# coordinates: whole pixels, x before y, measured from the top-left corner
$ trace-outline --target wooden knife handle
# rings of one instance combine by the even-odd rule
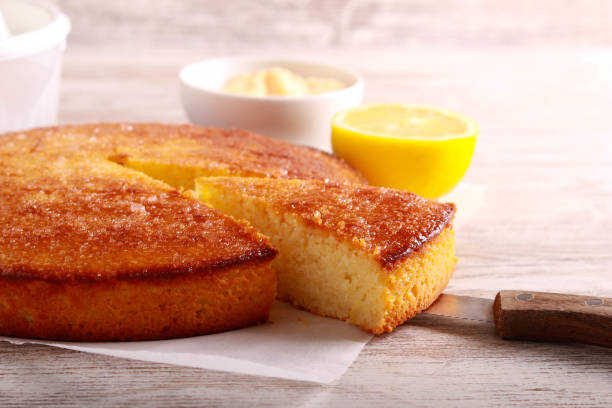
[[[593,344],[612,348],[612,299],[607,298],[523,291],[500,291],[497,295],[494,302],[494,315],[496,330],[499,336],[506,339],[515,339],[545,341],[569,341]]]

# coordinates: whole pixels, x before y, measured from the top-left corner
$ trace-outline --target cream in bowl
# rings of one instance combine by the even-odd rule
[[[346,87],[345,83],[334,78],[310,76],[311,77],[304,77],[286,68],[278,66],[249,73],[239,74],[227,80],[223,87],[223,92],[254,96],[269,96],[273,95],[286,96],[303,96],[335,91]]]
[[[329,65],[293,60],[230,57],[205,60],[185,66],[179,74],[183,106],[190,121],[203,126],[244,129],[297,144],[307,145],[330,151],[331,119],[336,112],[361,104],[363,92],[363,82],[360,76],[348,70]],[[318,91],[316,80],[308,93],[295,83],[301,83],[300,77],[307,84],[309,77],[335,81],[344,85],[333,90]],[[249,81],[264,81],[267,89],[254,92],[250,88]],[[247,86],[228,91],[225,87],[237,78],[243,82],[247,82]],[[271,71],[272,75],[261,74]],[[253,79],[258,75],[261,79]]]

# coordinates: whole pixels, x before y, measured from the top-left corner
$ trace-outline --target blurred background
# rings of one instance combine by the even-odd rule
[[[470,46],[573,45],[582,46],[611,44],[612,36],[609,28],[612,4],[605,0],[580,1],[576,0],[504,1],[466,0],[444,1],[420,0],[242,0],[223,1],[212,0],[102,1],[58,0],[56,2],[73,20],[72,46],[112,48],[134,51],[140,47],[154,47],[207,50],[219,53],[247,52],[254,49],[276,51],[299,51],[321,49],[349,49],[358,50],[403,49],[407,46]]]
[[[86,117],[90,120],[185,120],[180,108],[175,75],[183,64],[210,56],[239,55],[303,57],[352,67],[362,73],[366,80],[366,101],[389,100],[438,104],[470,113],[476,105],[497,108],[485,117],[494,119],[497,114],[521,116],[515,106],[509,106],[503,93],[516,92],[531,105],[571,102],[571,93],[566,101],[550,100],[545,91],[549,87],[577,88],[571,92],[595,92],[594,102],[602,102],[601,98],[611,87],[612,58],[608,49],[601,54],[600,48],[612,46],[612,1],[549,0],[537,1],[434,1],[428,0],[394,1],[334,0],[218,1],[214,0],[100,1],[57,0],[56,4],[71,18],[73,28],[68,40],[64,77],[71,78],[63,90],[63,98],[83,98],[82,103],[62,103],[61,118],[65,120]],[[114,81],[118,74],[122,79],[121,94],[109,93],[105,99],[100,92],[107,80]],[[127,113],[123,103],[140,93],[143,106],[134,118],[134,108]],[[582,70],[580,88],[567,84],[576,70]],[[157,85],[143,89],[142,82],[150,80]],[[543,87],[534,95],[533,81]],[[92,92],[99,94],[95,102],[86,95]],[[539,109],[538,115],[546,115],[546,110]]]

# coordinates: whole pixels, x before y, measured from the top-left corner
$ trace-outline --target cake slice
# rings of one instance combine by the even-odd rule
[[[278,287],[277,298],[318,314],[344,320],[375,334],[392,331],[397,326],[429,306],[447,285],[455,266],[453,219],[455,208],[453,204],[428,200],[411,193],[370,186],[341,184],[317,180],[289,180],[229,177],[204,177],[196,180],[196,196],[217,209],[238,219],[246,219],[258,230],[268,236],[279,252],[272,265],[278,274]]]

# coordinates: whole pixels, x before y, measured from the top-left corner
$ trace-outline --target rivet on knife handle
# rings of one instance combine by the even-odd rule
[[[604,298],[551,293],[546,293],[523,291],[500,291],[497,295],[494,302],[494,315],[496,330],[501,338],[544,341],[569,341],[593,344],[603,346],[612,347],[612,299]]]

